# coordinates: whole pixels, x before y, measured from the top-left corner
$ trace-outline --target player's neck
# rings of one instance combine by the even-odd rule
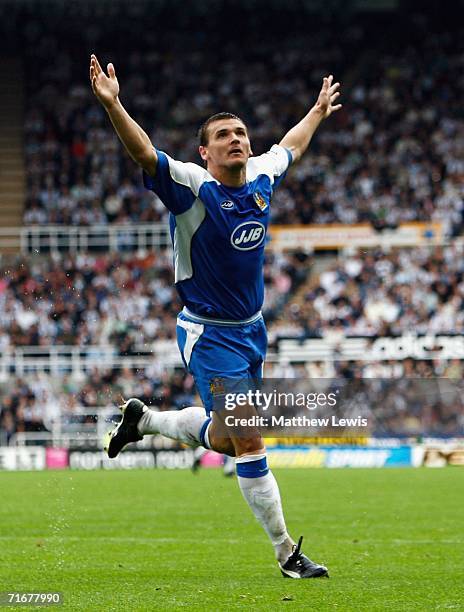
[[[226,187],[230,187],[237,188],[242,187],[246,182],[246,166],[239,168],[233,168],[219,167],[217,166],[213,168],[208,168],[208,172],[218,181]]]

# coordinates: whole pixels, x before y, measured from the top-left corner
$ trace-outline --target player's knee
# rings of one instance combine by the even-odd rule
[[[210,432],[209,440],[211,448],[217,452],[233,457],[236,457],[234,444],[233,444],[231,439],[227,438],[219,437],[215,436],[213,432]]]
[[[232,457],[236,457],[235,451],[235,447],[228,432],[223,423],[216,413],[213,413],[211,423],[208,429],[208,436],[210,447],[214,450],[218,452]]]
[[[252,454],[261,452],[265,452],[264,442],[261,436],[257,435],[249,438],[234,438],[233,443],[235,450],[235,456],[239,457],[239,456],[247,454]]]
[[[231,440],[227,439],[222,441],[222,445],[221,450],[222,453],[229,456],[234,457],[236,456],[235,448]]]

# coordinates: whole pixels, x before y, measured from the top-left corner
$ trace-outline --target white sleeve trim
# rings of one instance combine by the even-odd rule
[[[289,168],[289,159],[287,149],[278,144],[274,144],[269,151],[259,156],[249,158],[247,166],[247,180],[252,181],[255,179],[261,174],[267,175],[273,184],[275,178],[283,174]]]
[[[189,188],[197,198],[198,197],[200,189],[203,183],[212,181],[217,183],[210,173],[196,164],[191,162],[183,162],[175,160],[165,153],[168,162],[170,175],[173,181]]]

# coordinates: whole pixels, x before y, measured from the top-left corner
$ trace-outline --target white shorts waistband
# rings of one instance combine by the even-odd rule
[[[193,321],[197,323],[217,325],[222,326],[238,326],[250,324],[255,322],[262,318],[262,312],[261,310],[257,312],[253,315],[247,319],[243,320],[228,320],[218,319],[207,317],[197,315],[193,313],[185,306],[182,311],[183,314]]]

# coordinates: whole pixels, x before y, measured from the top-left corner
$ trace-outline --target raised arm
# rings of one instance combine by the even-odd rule
[[[139,165],[151,176],[155,176],[157,164],[157,155],[147,134],[130,116],[119,101],[119,86],[114,67],[111,63],[107,65],[108,76],[102,69],[95,55],[91,55],[90,64],[90,79],[93,91],[95,95],[107,112],[116,132],[132,159]]]
[[[342,105],[340,104],[334,106],[333,104],[340,94],[338,90],[340,83],[332,84],[334,76],[330,75],[329,77],[324,77],[322,87],[316,103],[311,109],[305,117],[286,134],[279,144],[292,152],[294,162],[299,160],[308,147],[312,137],[318,127],[322,121],[327,118],[334,112],[340,109]]]

